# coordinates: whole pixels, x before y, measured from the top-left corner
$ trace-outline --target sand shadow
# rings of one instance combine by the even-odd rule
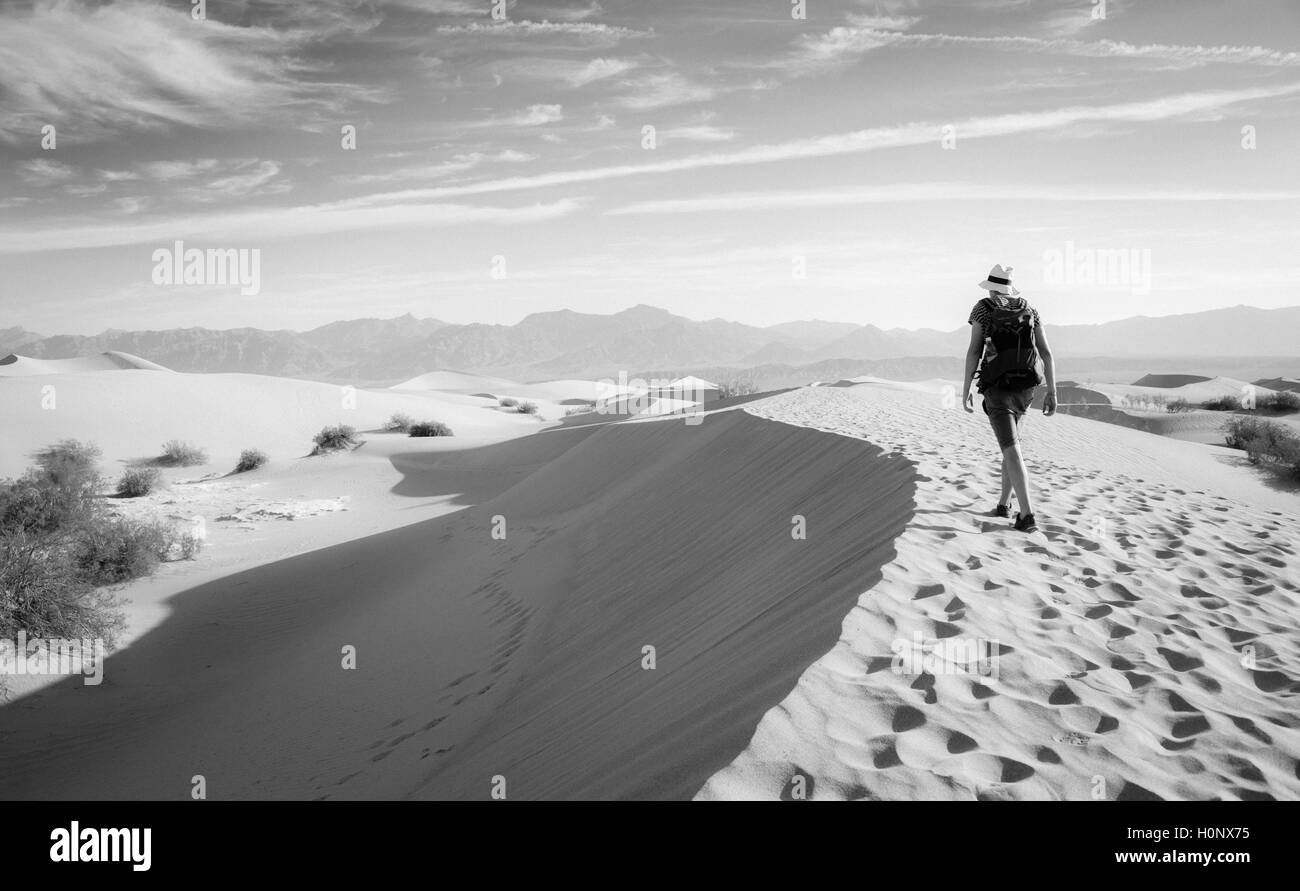
[[[211,798],[486,798],[493,773],[509,774],[514,798],[688,798],[744,748],[760,719],[789,693],[806,667],[837,644],[845,615],[878,580],[914,510],[914,465],[862,441],[728,411],[699,427],[665,422],[556,431],[456,452],[394,455],[402,495],[457,494],[468,506],[455,513],[256,567],[184,590],[168,599],[163,622],[106,660],[101,687],[70,678],[0,707],[0,799],[185,799],[194,775],[207,777]],[[361,671],[340,671],[340,645],[355,645]],[[491,540],[492,516],[509,517],[510,540]],[[789,532],[792,514],[807,517],[811,534],[800,539]],[[647,644],[658,649],[654,671],[641,664]]]

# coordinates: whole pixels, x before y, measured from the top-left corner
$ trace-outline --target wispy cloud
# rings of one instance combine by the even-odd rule
[[[725,142],[734,140],[737,134],[734,130],[706,124],[700,124],[669,128],[661,131],[658,136],[667,141],[679,140],[693,142]]]
[[[491,24],[475,22],[466,24],[440,26],[437,30],[440,34],[453,36],[516,40],[543,37],[556,37],[576,40],[588,46],[610,46],[625,40],[650,37],[653,31],[599,23],[572,21],[555,22],[551,21],[510,20]]]
[[[647,110],[693,102],[706,101],[714,97],[715,91],[712,87],[696,83],[675,72],[659,72],[647,74],[639,78],[623,81],[620,86],[626,91],[617,101],[620,106],[634,110]]]
[[[597,58],[591,60],[579,69],[565,76],[565,80],[576,86],[581,86],[624,73],[636,67],[636,63],[630,60],[609,58]]]
[[[1300,52],[1276,50],[1260,46],[1217,46],[1154,44],[1136,44],[1106,39],[1091,41],[1068,38],[1043,38],[1019,36],[975,36],[944,34],[904,33],[869,25],[838,26],[820,35],[800,38],[795,53],[769,66],[783,69],[794,75],[809,75],[822,73],[850,64],[871,52],[884,47],[935,48],[966,46],[1004,52],[1050,54],[1089,58],[1134,60],[1158,63],[1163,66],[1192,67],[1216,64],[1229,64],[1271,67],[1300,67]]]
[[[1151,123],[1219,112],[1233,105],[1299,94],[1300,82],[1258,88],[1184,93],[1112,105],[1069,107],[992,116],[981,116],[942,124],[926,120],[759,145],[727,152],[694,155],[672,160],[553,172],[526,177],[514,177],[453,186],[376,195],[367,200],[427,200],[592,182],[633,176],[674,174],[682,171],[846,155],[924,144],[938,144],[944,126],[953,126],[962,140],[990,138],[1026,133],[1046,133],[1078,125],[1098,122]]]
[[[33,253],[72,249],[169,242],[176,239],[206,239],[225,245],[249,245],[296,236],[407,227],[522,224],[554,219],[575,212],[583,203],[573,198],[516,207],[495,207],[445,203],[418,203],[363,206],[354,201],[280,208],[268,208],[201,216],[167,217],[123,225],[120,220],[83,224],[68,221],[38,226],[0,226],[0,254]]]
[[[277,180],[282,167],[277,161],[253,158],[238,159],[197,158],[189,159],[145,161],[124,170],[96,170],[93,176],[100,187],[122,183],[149,184],[166,188],[170,199],[207,203],[262,194],[277,194],[288,190],[289,184]]]
[[[335,109],[352,101],[381,99],[380,91],[314,79],[315,71],[296,53],[313,36],[307,32],[229,25],[216,20],[194,21],[188,11],[139,0],[94,5],[76,0],[38,0],[29,7],[6,10],[0,19],[0,69],[22,75],[8,78],[0,97],[0,139],[13,142],[22,138],[35,139],[42,124],[52,124],[74,131],[81,139],[99,139],[127,129],[246,123],[291,113]]]
[[[564,118],[561,104],[536,104],[506,119],[505,123],[525,127],[538,126],[558,122]]]
[[[679,199],[669,199],[635,203],[606,211],[610,215],[669,214],[792,209],[902,202],[969,201],[1009,203],[1019,201],[1044,202],[1300,202],[1300,190],[1267,190],[1237,191],[1196,188],[1176,189],[1110,189],[1095,187],[1028,187],[1011,184],[952,182],[925,182],[824,190],[778,190],[763,192],[743,192]]]
[[[36,158],[19,163],[16,167],[18,174],[26,183],[37,186],[44,186],[63,182],[75,176],[77,172],[75,168],[56,160],[45,158]]]
[[[485,165],[528,162],[535,159],[535,155],[511,149],[492,152],[479,151],[459,153],[447,159],[433,163],[413,164],[392,168],[381,167],[372,173],[342,175],[335,178],[338,182],[353,185],[384,183],[421,179],[431,180],[468,173]]]

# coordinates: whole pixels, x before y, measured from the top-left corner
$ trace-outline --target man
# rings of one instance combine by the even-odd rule
[[[1012,268],[995,265],[987,278],[978,285],[990,293],[973,307],[970,315],[971,335],[965,363],[963,406],[967,412],[974,412],[971,384],[978,371],[978,390],[983,396],[983,409],[990,419],[1001,453],[1001,494],[994,513],[1000,517],[1009,517],[1012,491],[1019,503],[1014,529],[1029,532],[1036,530],[1031,494],[1019,439],[1019,424],[1032,401],[1035,388],[1045,382],[1047,389],[1042,408],[1046,416],[1054,415],[1057,404],[1054,361],[1037,311],[1028,304],[1011,283]]]

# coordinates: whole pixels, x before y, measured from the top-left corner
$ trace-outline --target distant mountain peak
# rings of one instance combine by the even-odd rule
[[[628,316],[649,317],[660,319],[665,319],[673,317],[673,313],[665,309],[641,303],[614,314],[617,316],[628,317]]]

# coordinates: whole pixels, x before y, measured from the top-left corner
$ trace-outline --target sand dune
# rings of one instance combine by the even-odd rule
[[[554,413],[563,414],[563,407],[600,401],[645,391],[634,387],[593,380],[565,379],[526,383],[449,371],[434,371],[396,385],[390,389],[402,391],[417,390],[471,395],[494,399],[511,398],[548,404]]]
[[[394,385],[389,389],[398,390],[428,390],[469,395],[481,393],[495,394],[518,385],[515,382],[500,378],[445,370],[426,373]]]
[[[497,775],[513,798],[780,798],[797,772],[814,798],[1300,797],[1300,645],[1294,631],[1300,581],[1296,497],[1270,488],[1233,453],[1071,417],[1030,418],[1024,436],[1040,481],[1042,536],[1022,537],[986,514],[996,490],[993,441],[982,416],[965,414],[942,394],[878,386],[803,389],[710,413],[699,426],[664,417],[568,428],[492,442],[372,440],[383,449],[298,467],[391,468],[393,517],[408,500],[421,521],[200,580],[159,602],[156,624],[109,660],[101,689],[66,680],[0,708],[0,798],[187,798],[193,774],[205,776],[210,798],[486,798]],[[891,670],[894,644],[915,634],[925,640],[997,640],[997,677]],[[357,670],[340,668],[342,647],[356,646]],[[806,520],[807,538],[791,537],[793,517]],[[331,512],[310,522],[324,528],[343,515]],[[649,646],[657,667],[642,667]]]
[[[931,394],[941,394],[946,392],[952,394],[960,394],[960,386],[958,381],[936,378],[918,381],[899,381],[868,375],[844,379],[828,385],[841,388],[862,385],[868,385],[897,390]]]
[[[1133,382],[1133,386],[1159,388],[1176,388],[1211,381],[1210,377],[1200,375],[1167,373],[1169,374],[1148,374]]]
[[[538,435],[406,466],[411,494],[459,489],[478,467],[499,486],[503,468],[537,469],[474,509],[250,570],[177,595],[167,620],[108,662],[105,687],[89,696],[78,682],[64,682],[0,710],[10,731],[0,743],[0,797],[185,797],[192,774],[207,776],[210,797],[487,797],[492,775],[506,775],[512,797],[688,797],[744,745],[760,715],[789,689],[799,672],[833,644],[844,612],[892,553],[891,544],[909,514],[913,484],[908,464],[861,442],[724,410],[697,427],[674,421],[606,425]],[[791,514],[817,515],[815,543],[791,539]],[[339,669],[340,647],[357,646],[359,670]],[[507,518],[507,540],[490,538],[493,516]],[[641,669],[645,646],[657,647],[658,668]]]
[[[169,371],[165,367],[128,353],[117,351],[108,351],[99,355],[64,359],[39,359],[11,354],[0,360],[0,377],[9,377],[117,370],[136,370]]]
[[[795,393],[750,408],[772,419],[864,437],[916,461],[918,509],[880,583],[865,589],[836,647],[802,676],[794,692],[763,718],[747,750],[701,790],[701,799],[787,796],[797,774],[814,798],[1300,798],[1300,724],[1294,713],[1300,690],[1300,641],[1294,630],[1300,598],[1300,514],[1293,496],[1268,489],[1227,452],[1071,418],[1031,418],[1025,436],[1031,464],[1042,484],[1038,512],[1045,535],[1024,538],[986,514],[996,493],[993,453],[982,417],[957,418],[937,405],[882,391],[822,389]],[[948,641],[996,641],[997,677],[956,671],[975,664],[894,665],[895,644],[917,635],[931,653]],[[986,446],[978,464],[959,441]]]
[[[1254,382],[1256,386],[1279,391],[1283,391],[1300,392],[1300,380],[1291,378],[1277,377],[1278,378],[1261,379]]]
[[[1157,397],[1167,400],[1184,399],[1194,405],[1222,397],[1239,398],[1251,390],[1259,397],[1274,391],[1254,386],[1246,381],[1224,377],[1216,377],[1174,386],[1155,386],[1128,385],[1080,381],[1078,386],[1103,393],[1119,406],[1126,396],[1133,403],[1150,402]]]
[[[484,409],[483,401],[453,394],[402,393],[386,390],[354,390],[322,383],[244,374],[187,374],[151,371],[123,374],[91,371],[17,377],[0,382],[0,416],[6,417],[6,434],[0,442],[0,476],[20,474],[33,450],[63,438],[89,439],[101,446],[108,467],[157,455],[163,442],[173,439],[188,440],[209,450],[210,463],[200,469],[231,470],[243,448],[259,447],[274,460],[299,458],[311,450],[313,435],[327,424],[348,423],[359,430],[376,429],[394,412],[405,412],[417,420],[439,420],[449,425],[457,435],[519,435],[537,430],[537,419]]]

